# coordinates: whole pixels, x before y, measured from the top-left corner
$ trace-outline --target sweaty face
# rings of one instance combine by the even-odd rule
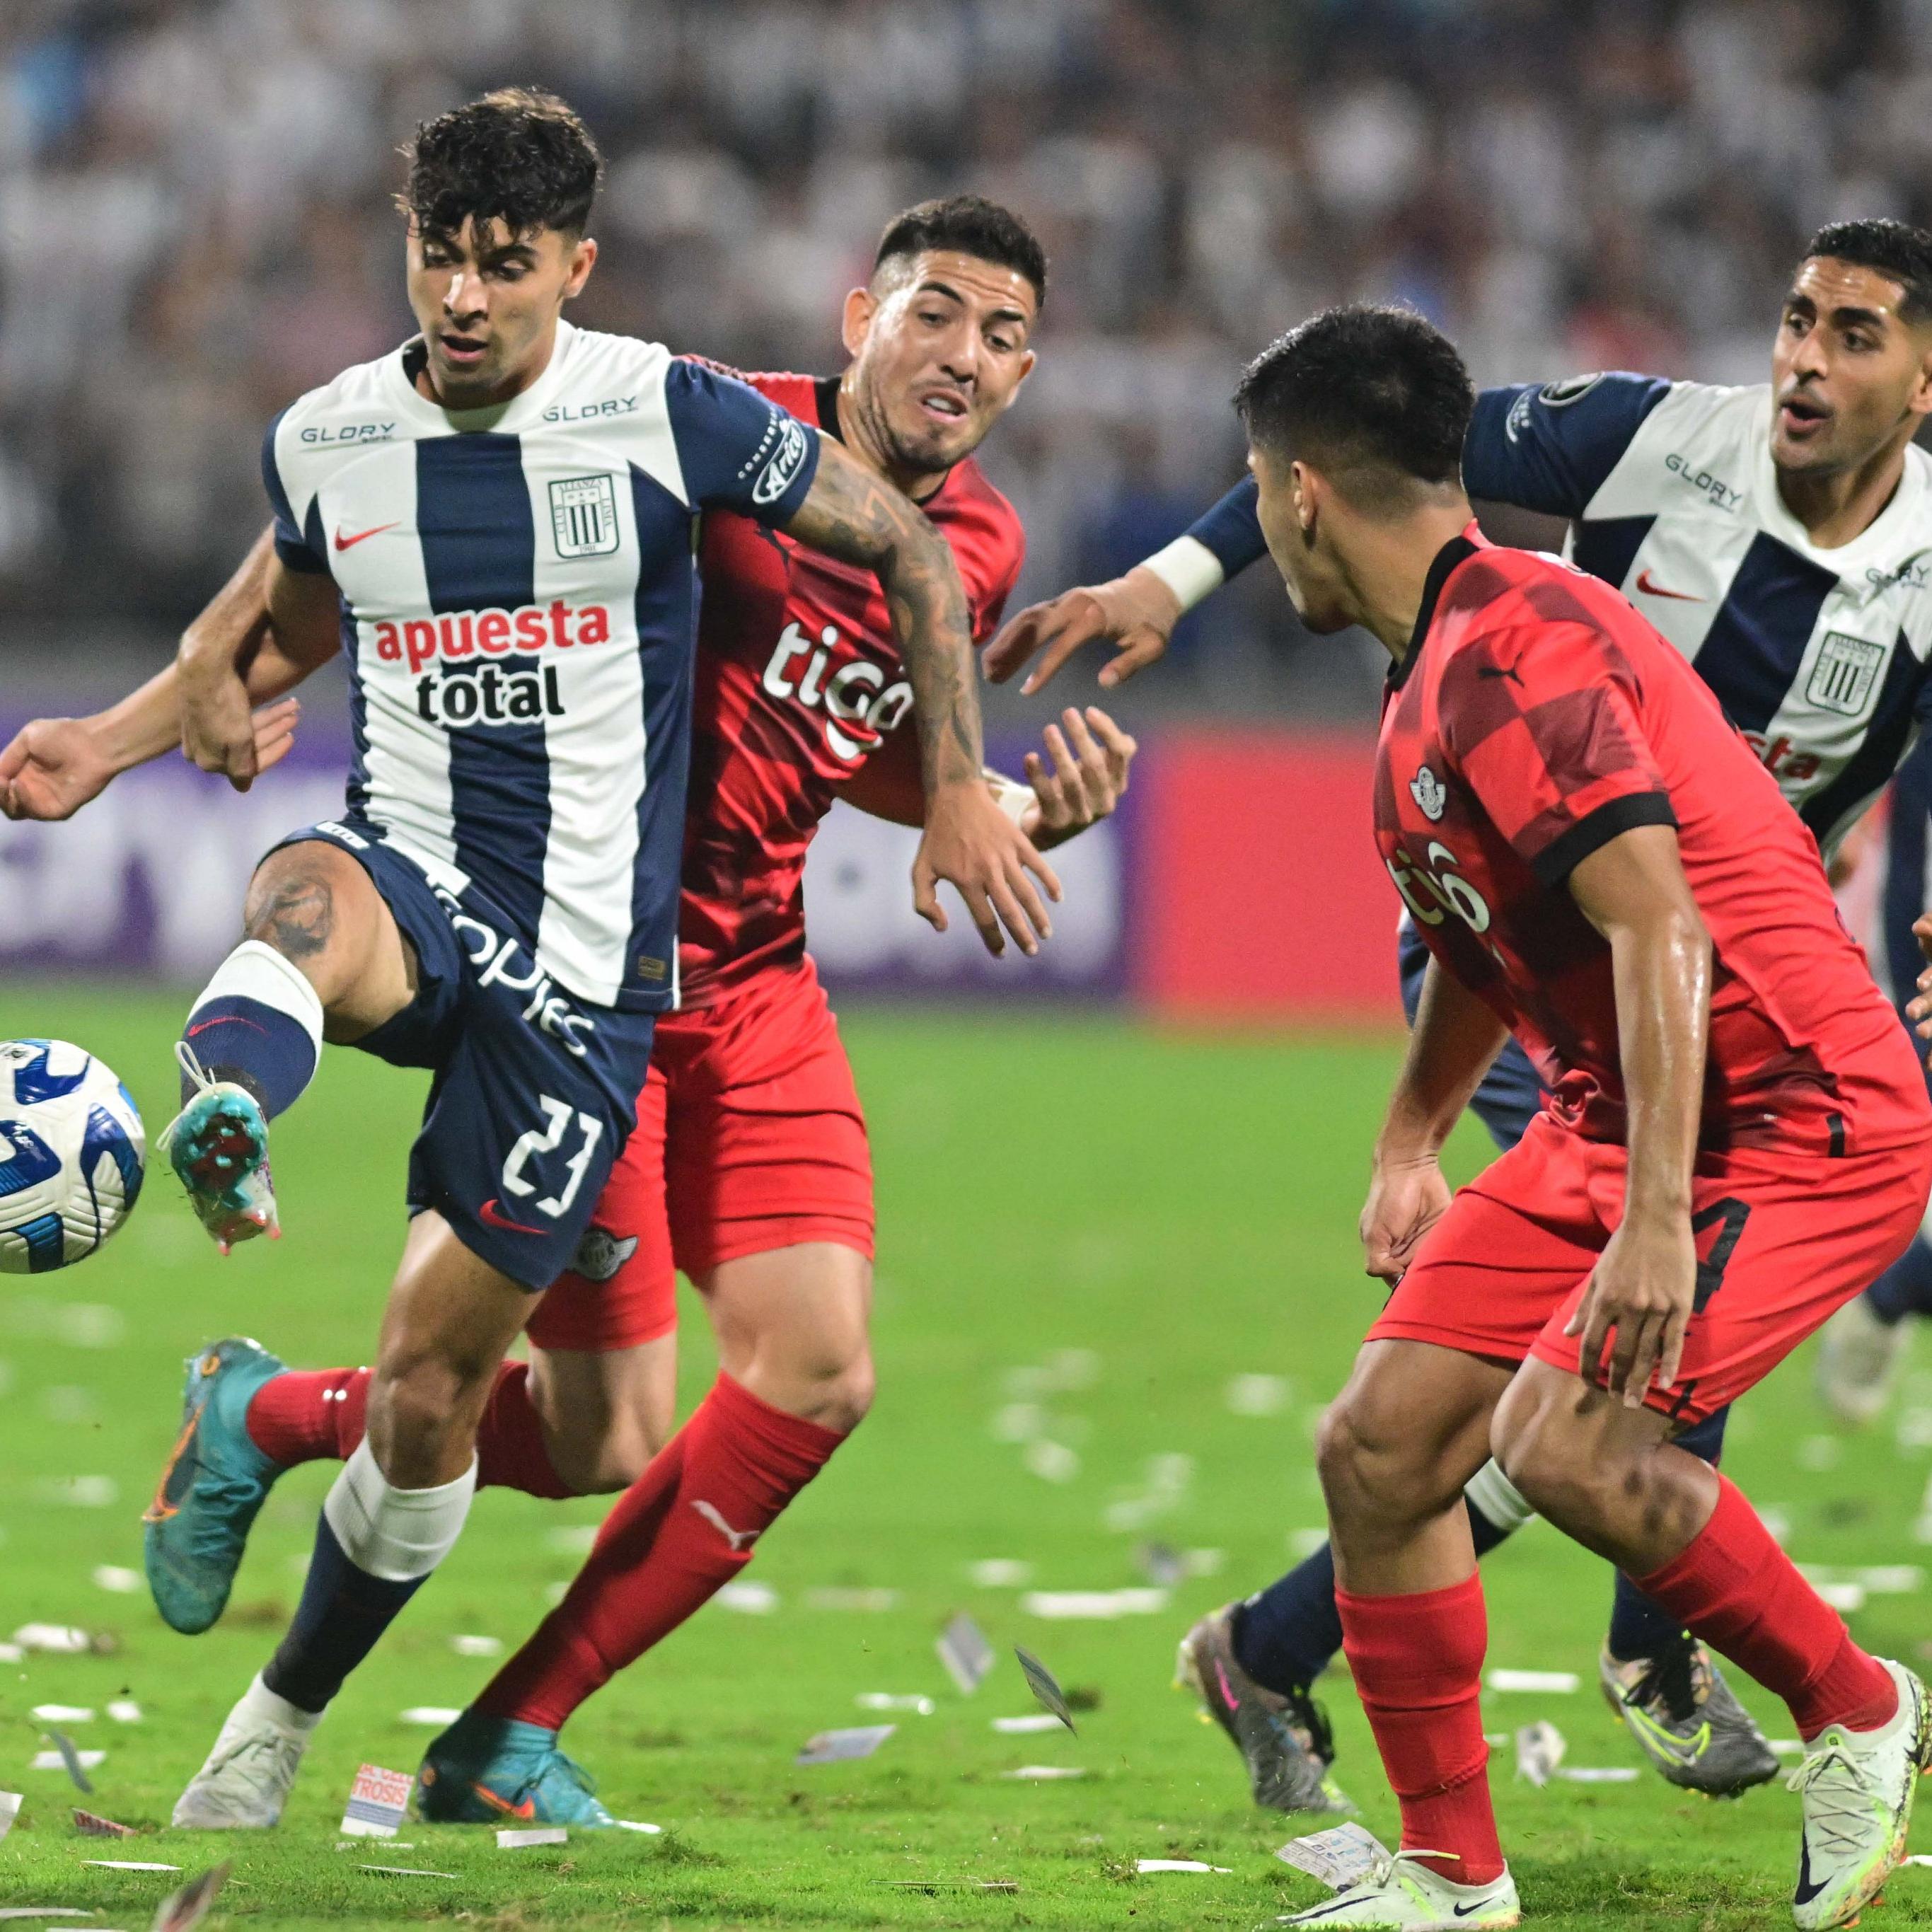
[[[854,292],[846,314],[845,345],[853,356],[852,393],[871,432],[896,468],[916,475],[941,472],[971,453],[1011,401],[1036,359],[1027,344],[1039,304],[1028,279],[1002,266],[951,250],[928,250],[905,262],[886,263],[869,290]]]
[[[1354,619],[1344,607],[1339,574],[1324,550],[1318,530],[1312,532],[1304,523],[1301,486],[1294,463],[1252,446],[1248,462],[1258,486],[1257,518],[1271,556],[1280,573],[1291,601],[1306,628],[1319,635],[1345,629]]]
[[[1924,407],[1925,368],[1932,328],[1901,321],[1898,310],[1904,292],[1898,283],[1874,270],[1828,257],[1811,257],[1803,262],[1786,302],[1773,355],[1772,455],[1780,470],[1816,476],[1856,467],[1868,461],[1908,422],[1915,427]]]
[[[409,299],[427,348],[428,382],[437,400],[453,410],[488,406],[506,401],[532,382],[547,362],[562,304],[580,290],[596,257],[596,244],[549,229],[513,236],[500,220],[466,220],[457,234],[424,232],[412,218],[407,243]]]

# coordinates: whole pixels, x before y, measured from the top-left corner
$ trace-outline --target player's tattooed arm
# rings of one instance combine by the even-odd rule
[[[1052,899],[1060,897],[1059,882],[1029,839],[993,800],[983,782],[982,733],[968,606],[950,548],[926,519],[896,490],[827,439],[808,494],[785,528],[801,542],[872,570],[878,578],[914,691],[921,750],[926,834],[914,866],[915,908],[940,932],[948,922],[936,890],[942,879],[957,890],[991,952],[1004,952],[1004,929],[1030,956],[1051,931],[1044,904],[1030,873]]]
[[[287,571],[274,554],[272,532],[265,532],[236,573],[184,634],[174,668],[178,679],[179,740],[184,755],[202,770],[223,773],[237,790],[247,790],[263,770],[259,724],[252,707],[264,698],[278,698],[337,654],[340,602],[332,580],[321,574],[299,574]]]
[[[1374,1150],[1370,1190],[1359,1223],[1366,1273],[1392,1283],[1400,1278],[1420,1240],[1450,1204],[1450,1191],[1439,1167],[1438,1152],[1508,1036],[1502,1023],[1481,1000],[1431,959],[1427,967],[1407,1054]]]
[[[40,718],[26,724],[0,754],[0,813],[15,820],[59,820],[71,816],[122,772],[183,746],[180,670],[173,662],[115,705],[86,717]],[[252,714],[254,770],[256,776],[278,763],[291,747],[300,710],[298,701],[285,695],[308,672],[289,658],[268,624],[266,601],[266,565],[272,533],[266,531],[227,584],[190,628],[189,635],[209,626],[233,628]]]
[[[1573,899],[1610,947],[1625,1102],[1628,1161],[1623,1214],[1564,1332],[1582,1336],[1579,1355],[1586,1375],[1596,1379],[1606,1346],[1615,1336],[1605,1377],[1610,1394],[1636,1408],[1654,1380],[1665,1390],[1674,1387],[1694,1298],[1697,1262],[1690,1222],[1693,1177],[1704,1094],[1712,968],[1712,944],[1683,871],[1674,826],[1641,825],[1612,838],[1578,863],[1568,880]]]

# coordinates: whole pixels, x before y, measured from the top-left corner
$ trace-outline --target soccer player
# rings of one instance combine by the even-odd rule
[[[880,476],[745,385],[644,342],[578,332],[560,320],[596,258],[586,230],[600,162],[583,124],[554,98],[506,90],[419,128],[406,193],[409,292],[421,337],[298,400],[270,430],[263,464],[275,523],[266,604],[281,659],[310,669],[346,646],[356,750],[345,818],[295,835],[266,859],[248,893],[247,938],[194,1006],[182,1044],[192,1092],[168,1135],[173,1165],[218,1242],[274,1230],[266,1123],[300,1096],[326,1035],[436,1074],[410,1176],[412,1219],[368,1392],[368,1432],[329,1493],[295,1622],[176,1808],[180,1825],[260,1826],[275,1822],[315,1724],[344,1679],[454,1541],[476,1481],[476,1432],[506,1348],[574,1253],[634,1123],[656,1016],[672,1004],[696,600],[693,518],[704,508],[734,510],[878,576],[904,658],[922,745],[927,835],[914,871],[918,903],[938,919],[934,880],[950,880],[996,950],[1000,922],[1030,951],[1046,920],[1025,868],[1052,875],[984,782],[969,608],[944,542]],[[197,761],[245,777],[259,756],[244,629],[196,635],[170,698]],[[151,1580],[178,1628],[204,1610],[192,1540],[150,1540]],[[194,1489],[200,1458],[178,1455],[153,1513],[164,1523]]]
[[[1520,1915],[1491,1810],[1478,1694],[1486,1630],[1463,1486],[1491,1453],[1534,1508],[1634,1577],[1675,1617],[1786,1701],[1805,1746],[1796,1924],[1847,1924],[1902,1858],[1917,1773],[1932,1757],[1924,1689],[1911,1671],[1862,1652],[1729,1482],[1670,1439],[1742,1394],[1906,1249],[1932,1188],[1932,1109],[1915,1052],[1840,923],[1812,839],[1685,659],[1608,586],[1550,556],[1491,547],[1478,533],[1460,473],[1473,391],[1452,345],[1408,310],[1331,310],[1286,335],[1250,366],[1238,393],[1266,544],[1304,622],[1318,635],[1361,625],[1390,652],[1372,808],[1379,850],[1431,952],[1408,1053],[1378,1139],[1361,1231],[1368,1270],[1394,1287],[1319,1436],[1347,1656],[1402,1814],[1402,1850],[1334,1900],[1281,1922],[1366,1928],[1510,1927]],[[1438,1154],[1508,1030],[1529,1054],[1550,1099],[1517,1145],[1452,1198]]]
[[[494,1804],[580,1826],[609,1816],[555,1750],[562,1716],[608,1670],[668,1633],[749,1560],[752,1542],[866,1412],[873,1376],[867,1339],[874,1207],[863,1121],[843,1048],[804,945],[801,874],[809,841],[835,796],[912,824],[922,810],[904,662],[876,587],[738,516],[706,519],[694,762],[680,916],[681,1009],[660,1020],[638,1127],[615,1169],[578,1258],[528,1323],[532,1361],[505,1366],[478,1430],[479,1478],[553,1496],[625,1486],[669,1435],[674,1384],[674,1264],[698,1282],[719,1334],[724,1376],[667,1456],[618,1507],[622,1519],[563,1606],[452,1736],[431,1746],[424,1808],[437,1816],[497,1816]],[[1029,374],[1046,263],[1037,241],[1009,211],[964,196],[905,210],[885,230],[868,285],[848,296],[844,329],[852,358],[842,377],[752,376],[752,384],[916,498],[957,557],[977,638],[990,637],[1024,557],[1018,519],[971,458]],[[259,1502],[284,1468],[319,1456],[351,1456],[364,1432],[368,1371],[290,1373],[255,1345],[230,1340],[191,1371],[206,1482],[151,1534],[192,1545],[202,1613],[218,1612]],[[1040,845],[1052,845],[1109,811],[1127,782],[1134,742],[1096,710],[1052,728],[1023,784],[992,781]],[[85,763],[86,748],[43,726],[34,769]],[[239,590],[202,626],[244,631],[259,616]],[[712,1514],[666,1499],[681,1484]],[[262,732],[278,742],[283,721],[266,712]]]
[[[1768,385],[1728,389],[1616,374],[1488,390],[1478,398],[1462,459],[1471,495],[1574,519],[1573,561],[1624,592],[1711,686],[1828,856],[1868,808],[1910,745],[1932,700],[1926,665],[1932,652],[1932,461],[1911,440],[1932,407],[1932,234],[1893,221],[1840,223],[1814,236],[1783,304]],[[1333,1737],[1310,1689],[1340,1645],[1330,1552],[1322,1549],[1268,1589],[1202,1619],[1183,1641],[1180,1672],[1244,1755],[1256,1802],[1286,1810],[1344,1808],[1329,1774]],[[1772,1777],[1778,1762],[1706,1652],[1621,1576],[1598,1671],[1604,1693],[1654,1767],[1671,1783],[1726,1796]],[[1179,613],[1263,554],[1250,478],[1165,550],[1112,584],[1071,592],[1017,616],[988,652],[996,679],[1041,653],[1024,688],[1036,691],[1083,642],[1102,636],[1122,646],[1100,676],[1110,686],[1160,656]],[[1544,1102],[1535,1070],[1513,1042],[1496,1059],[1472,1102],[1501,1149],[1514,1146]],[[1479,1552],[1503,1540],[1531,1514],[1492,1464],[1471,1486],[1469,1513]],[[1875,1304],[1900,1312],[1932,1284],[1932,1254],[1922,1240],[1873,1292]],[[1911,926],[1924,902],[1908,864],[1896,871],[1886,929],[1891,953],[1916,954]],[[1427,950],[1405,914],[1400,955],[1405,1008],[1414,1018]],[[1684,1436],[1679,1445],[1718,1460],[1723,1412]],[[1924,841],[1922,801],[1894,824],[1894,839]],[[1858,1336],[1870,1326],[1856,1304],[1833,1326]]]

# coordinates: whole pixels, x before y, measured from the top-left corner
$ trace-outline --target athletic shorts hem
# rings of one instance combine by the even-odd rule
[[[870,1264],[874,1258],[874,1232],[871,1224],[838,1217],[773,1216],[720,1238],[707,1251],[680,1256],[680,1264],[691,1276],[705,1274],[729,1262],[810,1243],[835,1244],[854,1250]]]

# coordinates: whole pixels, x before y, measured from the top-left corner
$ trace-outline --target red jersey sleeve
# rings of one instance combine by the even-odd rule
[[[1588,621],[1560,621],[1498,631],[1471,638],[1444,670],[1440,692],[1446,742],[1466,782],[1496,826],[1546,887],[1558,885],[1583,859],[1622,832],[1640,826],[1678,822],[1642,723],[1642,693],[1636,673],[1612,637]]]

